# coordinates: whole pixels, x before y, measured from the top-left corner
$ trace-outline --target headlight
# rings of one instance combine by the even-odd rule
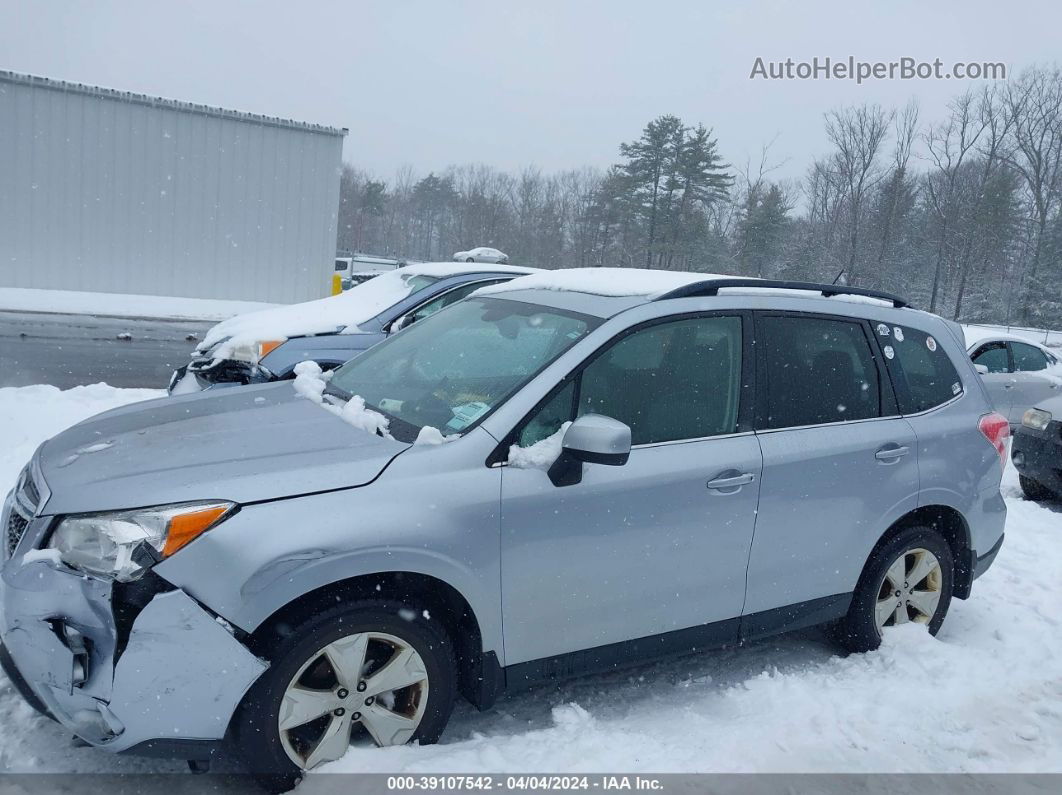
[[[1042,431],[1046,429],[1052,420],[1052,415],[1050,412],[1032,408],[1025,412],[1022,419],[1022,425],[1035,430]]]
[[[126,582],[138,579],[155,563],[172,555],[203,533],[219,523],[232,512],[236,505],[227,501],[184,504],[122,512],[75,515],[64,518],[52,534],[48,547],[59,551],[60,559],[68,566],[93,574]]]
[[[286,340],[270,340],[261,342],[245,343],[239,344],[234,346],[229,357],[233,360],[256,364],[263,358],[282,344]]]

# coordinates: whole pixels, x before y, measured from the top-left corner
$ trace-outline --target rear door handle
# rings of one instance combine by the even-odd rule
[[[878,450],[875,454],[875,458],[880,461],[894,461],[908,454],[910,447],[897,445],[889,445]]]
[[[750,484],[756,479],[754,473],[744,473],[732,476],[725,473],[726,476],[717,477],[706,484],[709,489],[718,490],[734,488]]]

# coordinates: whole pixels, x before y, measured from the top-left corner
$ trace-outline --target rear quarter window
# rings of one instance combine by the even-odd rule
[[[963,390],[960,376],[949,356],[934,335],[910,327],[881,324],[876,324],[878,336],[895,389],[900,411],[904,414],[918,413],[946,403],[961,394]]]

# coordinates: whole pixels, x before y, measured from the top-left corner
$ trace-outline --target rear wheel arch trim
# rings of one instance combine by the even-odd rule
[[[953,506],[941,504],[923,505],[908,512],[892,523],[876,542],[869,555],[905,529],[914,526],[924,526],[937,532],[948,544],[952,553],[954,569],[953,595],[960,599],[966,599],[970,594],[973,578],[971,535],[969,525],[962,513]]]

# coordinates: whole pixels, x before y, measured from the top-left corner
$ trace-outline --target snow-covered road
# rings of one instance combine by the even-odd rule
[[[938,639],[908,625],[890,632],[881,651],[841,658],[819,631],[809,631],[735,649],[700,654],[617,674],[592,677],[505,699],[485,715],[461,704],[439,746],[353,751],[327,769],[348,771],[633,772],[813,771],[818,772],[1062,772],[1062,506],[1043,506],[1021,500],[1013,471],[1008,471],[1004,484],[1010,510],[1006,542],[993,568],[976,583],[972,600],[955,602]],[[150,390],[119,390],[97,385],[64,391],[44,386],[0,390],[0,489],[6,491],[37,443],[72,423],[109,407],[161,394]],[[90,748],[71,748],[69,735],[22,704],[8,683],[0,677],[0,771],[181,771],[180,763],[114,757]]]

